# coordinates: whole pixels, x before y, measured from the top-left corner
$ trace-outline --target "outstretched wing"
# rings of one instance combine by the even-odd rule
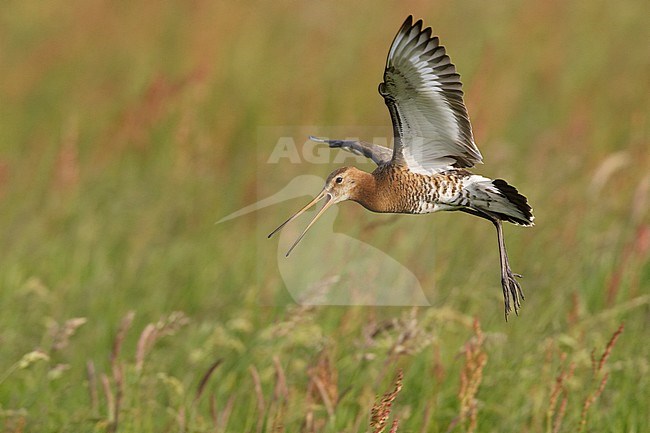
[[[373,160],[378,166],[390,163],[393,155],[393,149],[367,142],[350,140],[334,140],[326,139],[310,136],[309,139],[316,142],[327,143],[330,148],[341,148],[357,154],[362,155]]]
[[[430,174],[453,167],[466,168],[482,161],[482,157],[474,142],[470,122],[463,100],[463,93],[460,77],[437,36],[431,36],[431,28],[422,29],[422,20],[413,23],[413,18],[409,15],[394,39],[389,52],[383,82],[379,86],[379,92],[384,98],[391,115],[395,139],[395,145],[392,160],[393,164],[406,165],[412,172]]]

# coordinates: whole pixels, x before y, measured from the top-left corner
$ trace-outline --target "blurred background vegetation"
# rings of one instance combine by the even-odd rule
[[[644,343],[650,327],[650,169],[650,22],[648,1],[368,1],[344,3],[300,1],[9,1],[0,5],[0,424],[4,431],[381,431],[371,412],[376,396],[392,389],[399,368],[405,372],[387,424],[399,419],[398,431],[648,431],[650,427],[650,346]],[[522,316],[504,323],[493,229],[485,222],[456,214],[414,218],[373,215],[353,204],[341,206],[334,228],[389,253],[416,274],[432,304],[432,308],[302,307],[288,302],[276,260],[276,241],[259,240],[306,200],[306,196],[218,226],[214,221],[277,190],[299,174],[325,176],[338,165],[263,164],[275,142],[259,139],[261,129],[284,124],[305,136],[336,125],[390,128],[389,115],[377,91],[389,43],[409,13],[433,27],[461,73],[476,140],[486,159],[479,173],[508,179],[530,198],[537,217],[534,229],[506,228],[513,269],[525,275]],[[310,249],[309,236],[299,248]]]

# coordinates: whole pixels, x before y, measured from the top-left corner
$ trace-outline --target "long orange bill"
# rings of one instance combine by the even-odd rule
[[[292,216],[279,226],[272,232],[268,236],[269,239],[276,233],[281,230],[284,226],[298,217],[313,206],[315,204],[324,198],[326,194],[325,190],[323,190],[310,202],[300,210]]]
[[[312,220],[290,248],[284,257],[288,257],[291,252],[305,235],[308,230],[325,211],[333,204],[333,199],[332,201],[331,195],[327,194],[325,203],[321,209]]]
[[[284,227],[284,226],[298,217],[313,206],[324,198],[326,198],[326,201],[321,209],[311,221],[302,233],[290,248],[286,254],[287,258],[291,252],[304,236],[309,229],[315,222],[333,203],[331,195],[324,190],[304,207],[274,230],[273,232],[268,235],[268,239],[276,233]]]

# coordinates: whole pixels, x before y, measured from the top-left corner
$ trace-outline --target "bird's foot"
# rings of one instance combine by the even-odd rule
[[[523,292],[519,283],[515,277],[522,278],[522,275],[513,273],[509,267],[503,270],[501,279],[503,291],[505,308],[505,319],[507,320],[509,315],[512,310],[510,304],[512,298],[515,314],[518,315],[519,308],[521,307],[521,301],[525,300]]]

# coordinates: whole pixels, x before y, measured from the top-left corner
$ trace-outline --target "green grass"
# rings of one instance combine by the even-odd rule
[[[0,8],[0,388],[0,425],[3,431],[309,431],[342,432],[368,431],[375,398],[393,389],[397,370],[403,369],[403,383],[390,408],[400,431],[472,431],[507,431],[578,431],[587,404],[585,431],[641,432],[650,430],[650,349],[646,341],[650,325],[649,190],[650,99],[647,4],[629,0],[621,2],[476,2],[398,5],[387,1],[334,5],[318,2],[178,2],[5,2]],[[275,125],[298,138],[334,127],[354,137],[378,125],[390,132],[387,111],[376,91],[389,43],[404,18],[412,12],[438,32],[464,79],[467,103],[485,163],[476,172],[509,180],[530,198],[537,220],[534,229],[506,228],[513,270],[526,275],[522,283],[527,297],[520,316],[503,322],[496,240],[491,225],[471,217],[452,214],[396,218],[371,214],[351,203],[340,206],[334,229],[386,251],[416,274],[433,306],[428,308],[302,307],[291,303],[275,261],[277,242],[263,237],[306,199],[292,200],[217,226],[214,221],[279,189],[299,174],[326,176],[336,165],[264,164],[275,141],[264,134]],[[315,229],[294,254],[313,248],[325,234]],[[622,322],[626,326],[615,344],[607,344]],[[610,347],[600,371],[593,365]]]

